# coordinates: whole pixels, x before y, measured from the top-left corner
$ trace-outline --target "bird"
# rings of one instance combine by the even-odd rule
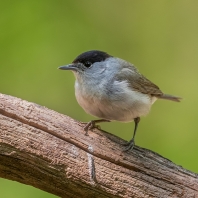
[[[124,144],[125,146],[124,151],[128,151],[133,149],[135,144],[135,137],[140,119],[139,118],[148,114],[152,106],[157,99],[163,99],[177,102],[181,102],[181,97],[179,97],[163,93],[158,86],[153,83],[140,73],[136,67],[131,63],[120,58],[115,57],[103,51],[97,50],[91,50],[82,53],[75,58],[71,64],[61,66],[57,69],[66,70],[71,70],[75,77],[75,95],[78,103],[83,108],[85,112],[100,119],[97,120],[92,120],[84,126],[85,135],[88,135],[88,131],[99,126],[95,124],[102,122],[109,122],[114,121],[125,122],[130,122],[134,121],[135,124],[132,137],[130,141]]]

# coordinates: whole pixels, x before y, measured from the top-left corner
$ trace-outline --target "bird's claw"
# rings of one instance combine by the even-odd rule
[[[122,150],[125,152],[130,151],[132,151],[135,145],[135,141],[133,140],[130,141],[121,145],[126,146],[126,148]]]
[[[110,122],[110,120],[102,119],[98,120],[93,120],[85,124],[87,125],[84,127],[85,135],[88,135],[88,130],[92,130],[92,129],[96,128],[100,130],[101,130],[101,128],[98,124],[97,126],[96,123],[105,122]]]
[[[88,135],[88,131],[93,129],[96,128],[100,130],[102,128],[98,125],[96,125],[94,121],[89,121],[91,122],[88,122],[84,128],[85,134],[86,135]]]

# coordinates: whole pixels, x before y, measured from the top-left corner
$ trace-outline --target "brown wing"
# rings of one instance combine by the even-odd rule
[[[121,81],[122,81],[126,80],[129,84],[129,85],[132,89],[142,93],[147,94],[154,96],[159,97],[163,95],[162,91],[160,90],[158,86],[153,83],[145,77],[139,73],[137,69],[132,65],[130,64],[131,65],[126,65],[126,67],[124,67],[116,77],[116,80]]]
[[[158,97],[163,95],[162,91],[160,90],[158,86],[153,83],[145,77],[144,76],[140,74],[139,76],[134,77],[134,80],[130,80],[130,85],[133,89],[142,93],[147,94]]]

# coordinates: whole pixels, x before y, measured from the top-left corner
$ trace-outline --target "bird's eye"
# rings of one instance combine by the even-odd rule
[[[90,67],[92,63],[89,61],[87,61],[83,64],[87,67]]]

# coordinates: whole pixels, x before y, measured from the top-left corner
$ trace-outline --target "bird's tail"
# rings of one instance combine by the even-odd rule
[[[180,97],[175,96],[167,94],[164,94],[160,96],[157,98],[161,99],[172,100],[170,101],[180,102],[182,98]]]

